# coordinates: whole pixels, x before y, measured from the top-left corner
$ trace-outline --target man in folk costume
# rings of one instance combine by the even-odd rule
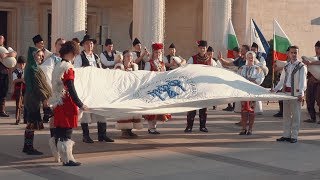
[[[255,52],[251,51],[248,51],[246,55],[246,59],[247,63],[239,69],[239,74],[244,77],[248,80],[256,84],[260,85],[263,81],[265,77],[263,71],[258,65],[254,65],[258,63],[254,62],[257,61]],[[255,101],[245,101],[241,102],[241,119],[242,131],[238,134],[241,135],[252,135],[252,130],[255,118]],[[247,127],[248,124],[248,129]]]
[[[102,62],[102,67],[105,68],[113,69],[115,64],[115,56],[118,54],[120,54],[120,52],[113,49],[114,48],[112,40],[108,38],[105,42],[105,51],[104,51],[100,54],[101,64]]]
[[[166,71],[165,63],[162,60],[162,56],[163,44],[161,43],[156,43],[152,44],[152,55],[150,60],[145,64],[145,68],[144,70],[160,72]],[[142,116],[148,121],[148,133],[151,134],[161,134],[156,130],[157,121],[166,121],[171,118],[171,115],[167,114],[161,114],[159,115],[146,115]]]
[[[213,61],[207,54],[207,41],[201,40],[197,42],[198,46],[198,54],[194,55],[195,56],[190,57],[187,63],[190,64],[200,64],[212,66],[214,65]],[[199,111],[200,131],[204,132],[208,132],[208,129],[206,128],[207,112],[207,108],[203,108],[199,110]],[[187,126],[184,131],[185,133],[189,133],[192,132],[193,125],[194,123],[194,119],[196,115],[196,110],[192,111],[189,111],[187,114]]]
[[[218,67],[222,67],[222,66],[219,60],[214,57],[214,50],[210,45],[207,49],[207,54],[211,60],[213,64],[213,66]]]
[[[36,48],[39,49],[41,49],[44,53],[44,61],[46,61],[53,53],[49,51],[49,50],[45,48],[45,45],[43,40],[41,36],[42,35],[37,34],[39,35],[34,36],[32,39]]]
[[[72,133],[72,129],[77,127],[78,119],[78,108],[84,111],[88,110],[87,106],[82,103],[78,96],[74,86],[74,81],[75,75],[72,63],[79,52],[79,47],[75,42],[71,41],[67,41],[61,48],[59,52],[62,58],[62,61],[57,63],[53,71],[52,75],[53,77],[52,82],[53,96],[50,100],[54,108],[54,125],[56,128],[55,143],[50,146],[54,157],[57,162],[59,162],[61,158],[64,166],[78,166],[82,163],[77,162],[73,156],[72,151],[75,143],[71,139]]]
[[[139,136],[131,131],[133,130],[131,129],[138,129],[138,130],[143,128],[143,125],[141,121],[141,116],[134,116],[134,117],[124,120],[117,120],[117,122],[115,126],[117,130],[121,130],[123,132],[122,133],[121,137],[124,138],[128,139],[131,138],[136,138]],[[139,70],[137,64],[133,62],[133,56],[131,51],[127,50],[126,50],[122,53],[123,55],[123,60],[115,65],[114,69],[119,69],[125,71],[135,71]]]
[[[317,106],[319,107],[319,114],[320,112],[320,79],[315,78],[309,71],[307,75],[308,80],[307,82],[306,99],[307,109],[310,116],[310,119],[305,120],[304,122],[311,123],[315,123],[316,121],[316,117],[315,102],[317,102]],[[305,59],[304,58],[303,63],[307,65],[308,67],[313,66],[317,66],[320,70],[320,41],[317,41],[315,45],[315,50],[316,56],[312,57],[318,61],[312,61]],[[318,121],[318,124],[320,124],[320,121]]]
[[[0,35],[0,48],[4,48],[2,49],[6,52],[4,53],[0,53],[0,117],[8,117],[10,116],[6,113],[5,108],[6,97],[8,92],[9,86],[9,70],[14,67],[16,62],[10,62],[11,65],[7,64],[4,62],[5,58],[10,57],[11,57],[15,58],[17,53],[10,48],[8,48],[8,50],[4,47],[5,37],[2,35]]]
[[[280,80],[275,88],[270,91],[275,92],[281,89],[285,93],[298,98],[297,100],[291,101],[284,101],[283,104],[283,136],[276,141],[287,141],[293,143],[297,143],[298,134],[300,126],[301,110],[301,106],[304,101],[304,92],[306,89],[306,84],[307,68],[302,62],[297,59],[299,47],[295,46],[289,46],[289,57],[290,61],[286,63],[286,64],[281,74]]]
[[[12,100],[13,98],[16,102],[16,123],[14,124],[18,125],[20,123],[22,111],[23,103],[23,97],[25,93],[26,85],[25,87],[24,76],[24,71],[26,63],[26,61],[24,57],[23,56],[19,56],[17,62],[17,68],[12,72],[13,88],[13,93]]]
[[[96,44],[96,40],[92,38],[88,35],[85,35],[83,39],[80,43],[81,47],[82,45],[84,49],[80,54],[80,55],[76,56],[74,63],[74,67],[78,68],[81,67],[94,66],[92,67],[102,68],[101,62],[99,56],[93,52],[94,44]],[[106,117],[95,114],[87,113],[83,113],[83,115],[81,119],[81,125],[83,132],[83,142],[88,143],[94,143],[94,142],[90,137],[89,127],[88,124],[92,121],[97,121],[98,135],[98,141],[113,142],[115,141],[106,135],[106,129],[107,127],[106,122]]]
[[[174,44],[172,44],[174,43],[170,44],[169,49],[169,54],[163,57],[163,62],[164,62],[167,69],[170,69],[171,57],[175,57],[174,56],[181,58],[180,56],[176,55],[176,48]]]
[[[182,66],[186,64],[186,60],[181,58],[181,57],[176,56],[172,56],[171,58],[170,56],[170,66],[169,70],[166,71],[173,70]]]
[[[141,42],[140,43],[139,39],[135,38],[133,42],[133,55],[134,63],[138,64],[139,68],[139,70],[144,70],[145,64],[147,60],[148,57],[149,59],[149,53],[145,47],[144,52],[142,52],[141,47],[142,49]]]
[[[24,143],[23,152],[29,155],[42,155],[43,153],[38,151],[33,147],[34,135],[34,130],[40,130],[44,128],[43,123],[41,116],[40,109],[42,104],[43,108],[49,110],[47,111],[52,111],[49,106],[48,100],[52,94],[50,86],[47,82],[46,77],[44,73],[39,66],[44,60],[44,54],[43,50],[32,47],[30,47],[28,51],[28,57],[24,75],[26,87],[24,98],[24,105],[26,110],[25,119],[27,123],[24,136]]]

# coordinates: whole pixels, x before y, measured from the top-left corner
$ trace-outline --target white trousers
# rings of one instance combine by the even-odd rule
[[[297,139],[298,137],[299,130],[300,126],[301,112],[301,102],[300,102],[297,100],[291,100],[289,101],[283,101],[283,137]]]

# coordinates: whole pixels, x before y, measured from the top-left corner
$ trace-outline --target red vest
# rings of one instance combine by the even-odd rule
[[[150,60],[149,63],[150,63],[150,67],[151,67],[150,71],[159,71],[156,65],[155,66],[154,60]],[[161,70],[160,71],[165,71],[165,63],[161,61],[160,62],[161,66]]]
[[[197,55],[193,55],[195,56],[192,56],[193,60],[193,64],[198,64],[211,65],[210,60],[206,61],[198,61]]]

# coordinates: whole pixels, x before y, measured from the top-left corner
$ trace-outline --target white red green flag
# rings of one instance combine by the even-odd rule
[[[231,19],[229,19],[229,21],[226,37],[227,53],[227,58],[234,58],[233,51],[233,50],[235,47],[239,47],[239,44],[233,27]]]
[[[279,24],[276,20],[274,20],[274,24],[273,45],[273,53],[274,61],[284,61],[284,63],[287,59],[286,50],[287,52],[288,47],[292,45],[288,37],[283,30]]]

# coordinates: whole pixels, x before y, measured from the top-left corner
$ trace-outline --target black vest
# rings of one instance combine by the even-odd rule
[[[111,53],[111,56],[108,55],[107,51],[103,51],[104,56],[106,57],[107,61],[114,61],[114,54],[116,54],[116,51],[113,50]]]
[[[85,53],[84,55],[84,51],[82,51],[80,55],[82,60],[82,67],[85,67],[90,66],[89,60],[87,59]],[[94,53],[93,53],[95,60],[97,64],[97,67],[100,68],[101,68],[101,62],[99,56]]]
[[[166,57],[168,61],[169,64],[170,62],[170,60],[172,56],[171,55],[167,55]]]
[[[141,60],[138,64],[139,69],[138,67],[139,70],[144,70],[145,64],[144,60]],[[135,51],[134,51],[139,59],[140,55],[141,57],[141,52]]]

